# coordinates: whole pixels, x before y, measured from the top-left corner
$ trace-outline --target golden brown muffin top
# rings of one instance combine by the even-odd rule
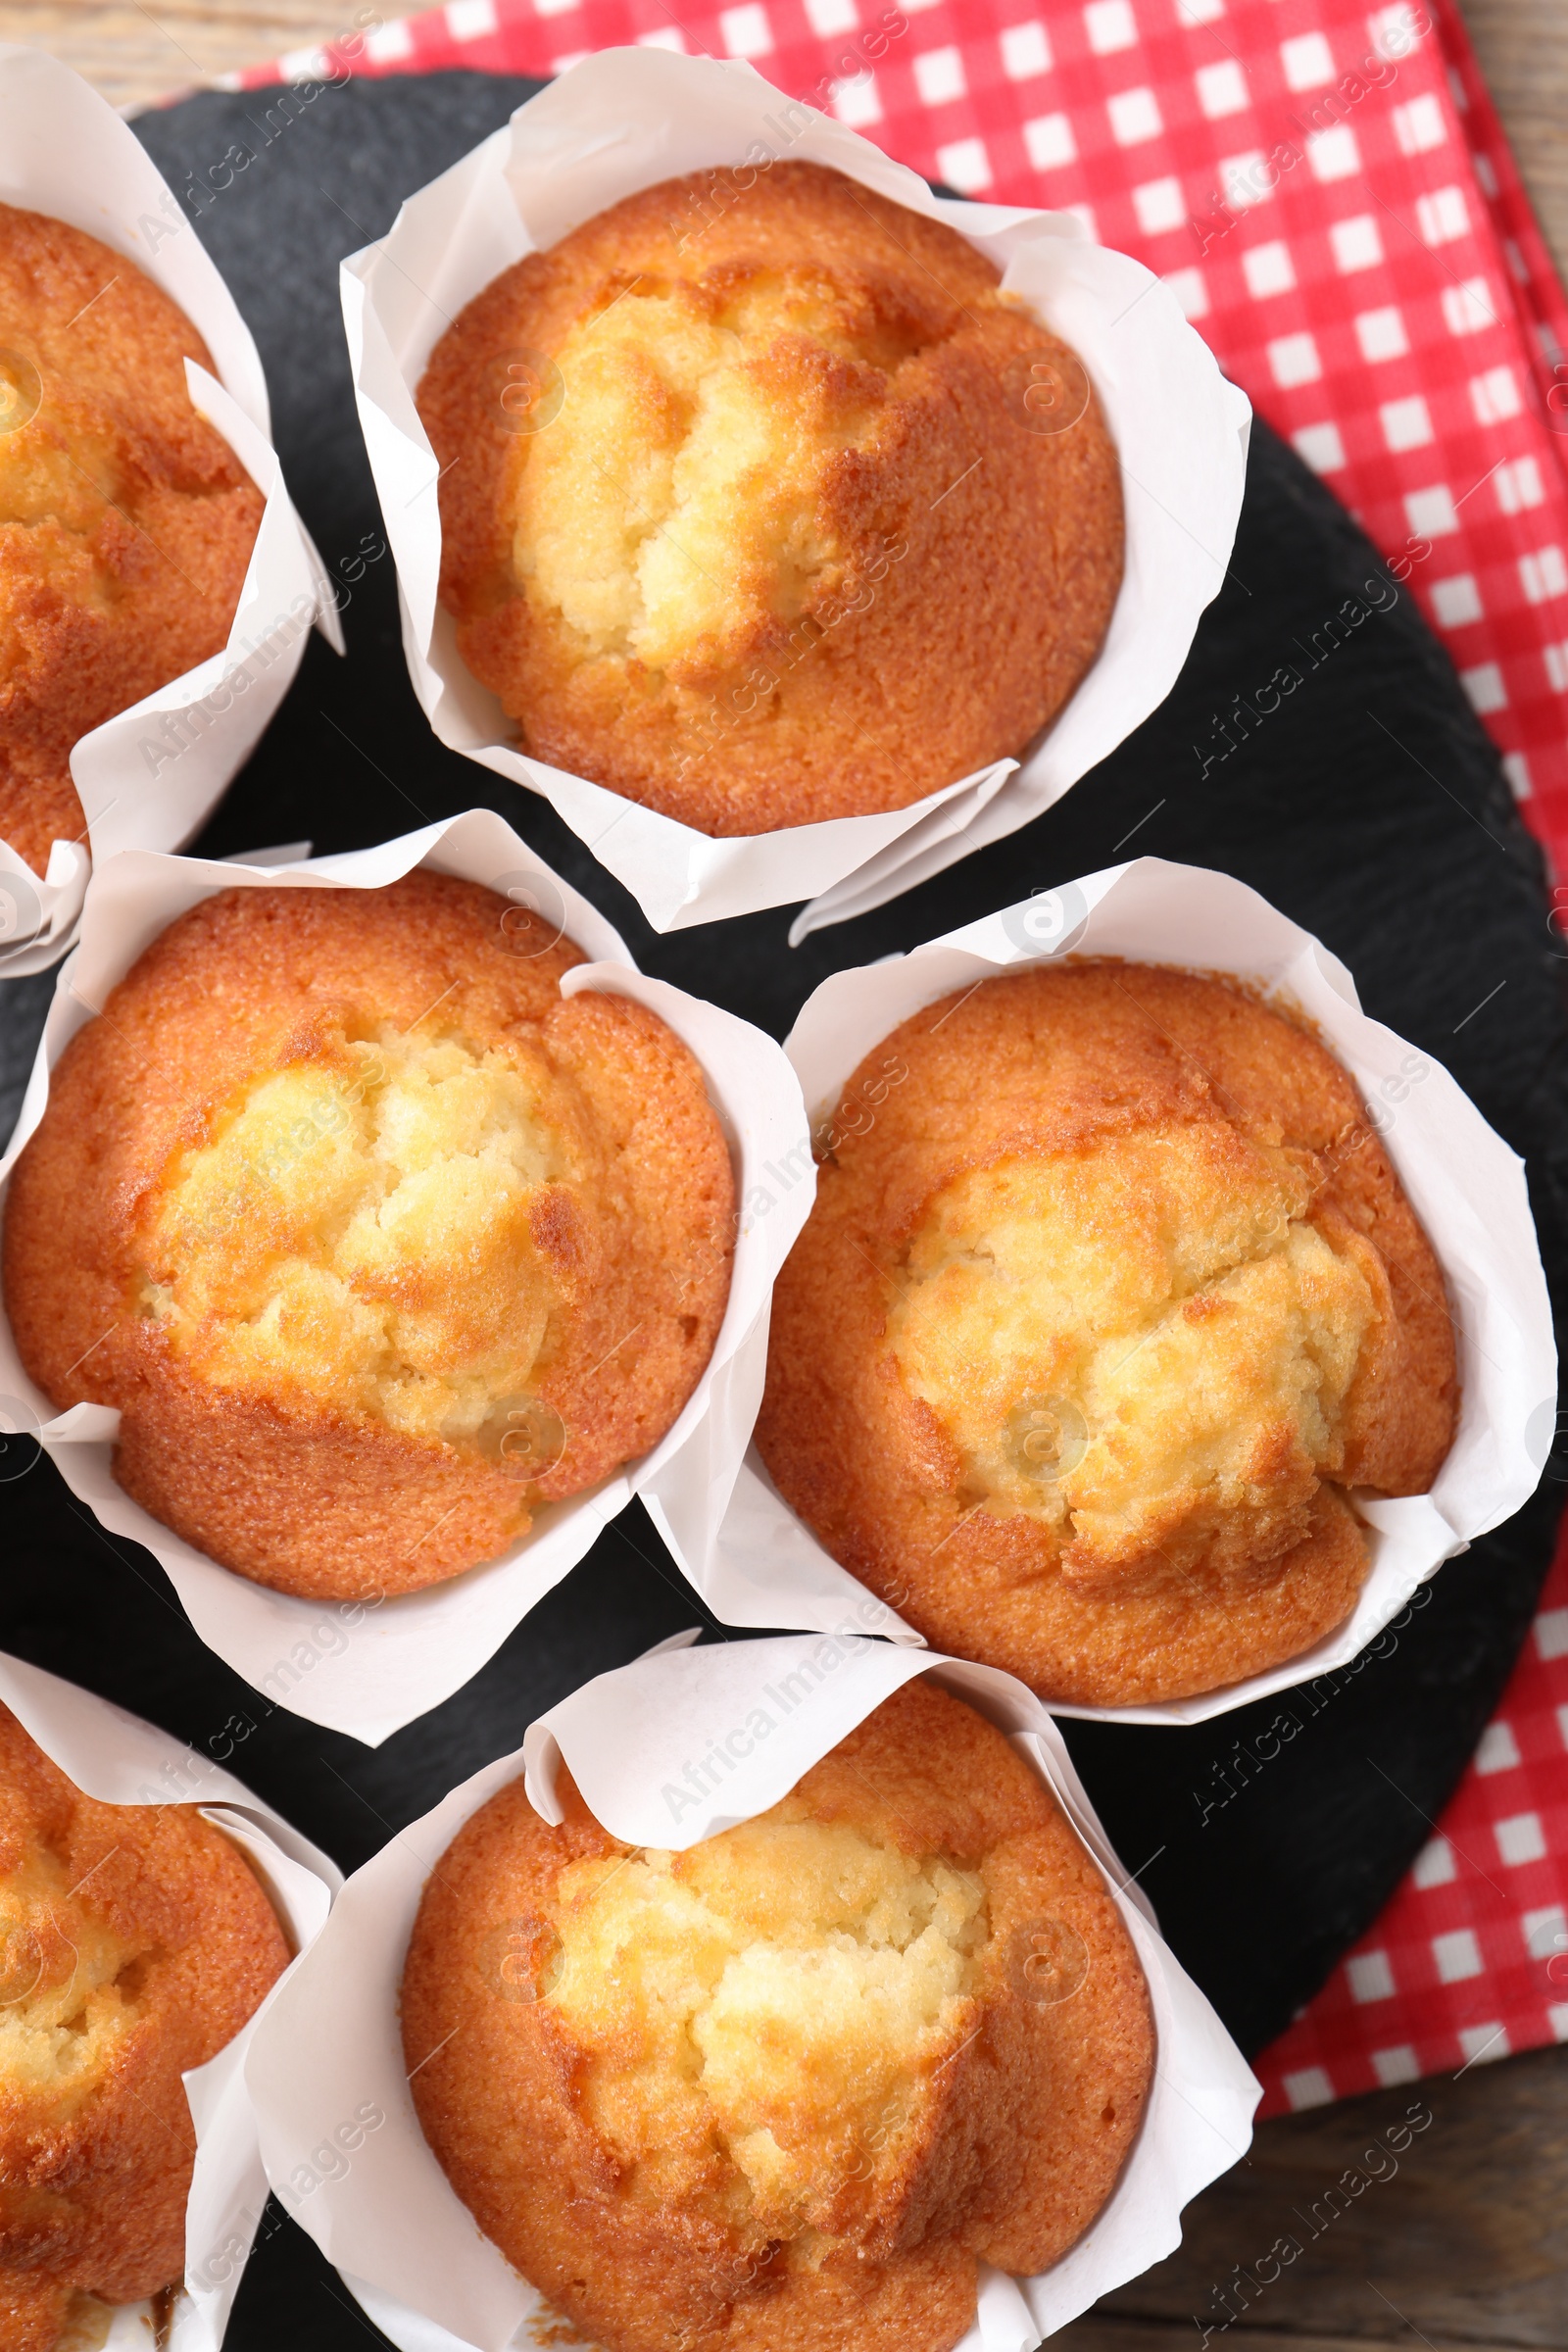
[[[1294,1654],[1348,1613],[1366,1556],[1338,1494],[1352,1487],[1404,1494],[1429,1488],[1452,1439],[1457,1397],[1454,1347],[1441,1274],[1347,1071],[1299,1023],[1225,982],[1162,968],[1103,962],[1036,967],[928,1007],[880,1044],[845,1094],[890,1063],[905,1074],[861,1134],[836,1122],[813,1212],[778,1286],[760,1446],[782,1491],[827,1544],[943,1646],[1006,1664],[1048,1696],[1111,1703],[1210,1689]]]
[[[84,824],[69,769],[72,745],[106,719],[222,648],[265,504],[224,441],[193,409],[184,378],[186,357],[213,371],[207,348],[178,308],[131,262],[81,230],[46,217],[0,204],[0,834],[41,873],[53,837],[79,838]]]
[[[288,1961],[287,1945],[268,1896],[239,1850],[192,1805],[112,1806],[85,1797],[40,1750],[9,1711],[0,1706],[0,2324],[9,2352],[51,2352],[83,2294],[120,2304],[155,2294],[184,2274],[184,2220],[196,2141],[180,2074],[213,2058],[246,2023]]]
[[[688,1397],[710,1355],[727,1298],[734,1196],[728,1154],[696,1059],[662,1019],[631,1000],[598,992],[563,999],[561,977],[585,959],[573,944],[515,929],[511,903],[478,886],[419,870],[381,890],[235,890],[208,900],[163,932],[60,1061],[47,1112],[17,1169],[5,1233],[7,1297],[23,1358],[58,1404],[81,1397],[122,1407],[117,1475],[150,1509],[233,1567],[295,1591],[407,1590],[491,1556],[526,1531],[539,1504],[578,1493],[656,1445]]]
[[[463,656],[520,724],[525,749],[717,835],[901,806],[1022,746],[1057,710],[1098,650],[1121,576],[1121,503],[1116,460],[1081,362],[1001,288],[998,270],[961,235],[817,165],[789,161],[751,174],[702,174],[640,191],[503,274],[468,305],[435,349],[417,400],[442,467],[443,599],[457,618]],[[1071,429],[1042,433],[1041,374],[1070,402]]]
[[[603,1832],[563,1775],[564,1825],[548,1829],[514,1782],[466,1823],[427,1884],[403,1977],[403,2039],[421,2126],[459,2193],[516,2268],[610,2352],[876,2348],[944,2352],[971,2324],[979,2258],[1022,2274],[1047,2269],[1082,2234],[1110,2193],[1140,2120],[1153,2057],[1148,1995],[1128,1936],[1097,1871],[1035,1772],[972,1710],[922,1681],[889,1698],[767,1813],[680,1853],[629,1848]]]

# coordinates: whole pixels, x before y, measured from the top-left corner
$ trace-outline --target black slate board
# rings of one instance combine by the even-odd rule
[[[1406,592],[1320,663],[1275,718],[1203,773],[1217,716],[1305,651],[1344,599],[1388,576],[1354,524],[1271,431],[1255,426],[1246,507],[1229,575],[1172,697],[1116,754],[1037,823],[878,912],[788,949],[786,910],[660,939],[547,807],[436,745],[406,682],[391,573],[369,478],[352,407],[337,299],[337,261],[389,226],[399,201],[500,123],[533,84],[458,74],[347,85],[304,103],[280,93],[199,96],[134,125],[176,191],[192,191],[227,157],[233,184],[205,203],[199,228],[256,334],[271,387],[276,440],[301,509],[347,599],[348,662],[314,642],[285,710],[195,846],[218,855],[309,836],[320,853],[362,845],[473,805],[492,805],[619,925],[644,966],[783,1034],[816,981],[1136,851],[1218,866],[1246,880],[1325,940],[1354,970],[1368,1010],[1446,1062],[1526,1160],[1559,1318],[1568,1296],[1568,955],[1548,928],[1541,858],[1518,818],[1493,748]],[[1275,2034],[1370,1921],[1426,1837],[1501,1690],[1548,1560],[1568,1467],[1566,1448],[1524,1512],[1444,1572],[1388,1654],[1291,1704],[1303,1729],[1271,1762],[1236,1764],[1281,1706],[1272,1700],[1188,1732],[1068,1725],[1068,1739],[1114,1840],[1154,1900],[1170,1940],[1249,2051]],[[0,1461],[7,1573],[0,1594],[0,1644],[104,1693],[211,1750],[247,1725],[231,1762],[253,1785],[352,1869],[579,1682],[703,1615],[636,1505],[464,1691],[374,1752],[272,1709],[201,1646],[152,1559],[97,1528],[47,1465],[14,1445]],[[270,2352],[285,2332],[303,2351],[376,2337],[314,2249],[272,2207],[240,2294],[230,2352]],[[0,1080],[24,1071],[49,984],[36,980],[0,996]]]

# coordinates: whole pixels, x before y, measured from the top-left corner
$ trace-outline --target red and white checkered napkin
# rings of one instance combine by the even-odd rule
[[[828,108],[907,164],[971,195],[1080,212],[1100,241],[1135,254],[1169,280],[1229,371],[1358,516],[1444,637],[1537,833],[1568,871],[1568,309],[1451,0],[1406,0],[1369,12],[1355,0],[746,0],[717,12],[691,0],[451,0],[442,10],[379,26],[342,66],[370,73],[466,67],[548,74],[592,50],[632,42],[750,60],[787,94]],[[1260,2063],[1268,2113],[1568,2037],[1568,1544],[1563,1545],[1526,1655],[1438,1832],[1374,1930]],[[323,55],[310,51],[242,77],[248,87],[319,74]]]
[[[1266,2086],[1262,2114],[1302,2107],[1442,2071],[1450,2073],[1552,2040],[1568,2042],[1568,1544],[1561,1544],[1530,1637],[1503,1698],[1457,1790],[1409,1873],[1372,1929],[1337,1968],[1325,1988],[1253,2065]]]

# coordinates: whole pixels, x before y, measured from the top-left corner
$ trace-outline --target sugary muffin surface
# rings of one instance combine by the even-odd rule
[[[55,220],[0,204],[0,835],[41,874],[53,838],[79,839],[85,823],[70,771],[70,751],[80,737],[224,646],[265,504],[225,442],[193,410],[185,384],[185,358],[213,369],[204,343],[177,308],[133,264],[84,232]]]
[[[906,1073],[860,1134],[836,1121],[812,1214],[775,1291],[768,1380],[757,1442],[780,1490],[829,1549],[941,1646],[1007,1666],[1050,1699],[1122,1705],[1205,1691],[1296,1655],[1348,1615],[1367,1571],[1367,1550],[1345,1491],[1414,1494],[1429,1488],[1451,1442],[1457,1407],[1455,1354],[1441,1272],[1347,1072],[1300,1025],[1223,982],[1155,967],[1095,963],[1035,968],[917,1013],[867,1058]]]
[[[435,350],[417,400],[442,470],[443,592],[465,660],[519,727],[523,749],[714,835],[743,834],[903,806],[1024,746],[1058,710],[1099,650],[1122,576],[1122,508],[1117,459],[1081,362],[999,288],[998,272],[964,238],[819,166],[785,161],[713,192],[703,175],[643,190],[504,273],[467,306]]]
[[[1049,2268],[1084,2232],[1111,2192],[1140,2121],[1153,2060],[1148,1994],[1130,1940],[1102,1880],[1038,1778],[993,1727],[944,1692],[917,1682],[888,1700],[768,1813],[681,1853],[629,1849],[605,1835],[564,1780],[564,1824],[547,1829],[514,1783],[472,1817],[428,1881],[404,1972],[402,2032],[425,2136],[483,2230],[571,2322],[611,2351],[946,2352],[972,2323],[980,2259],[1024,2275]]]
[[[901,2132],[888,2125],[929,2064],[948,2059],[973,2019],[978,1947],[987,1937],[984,1880],[937,1855],[914,1856],[871,1840],[851,1825],[807,1819],[753,1822],[686,1854],[655,1853],[571,1863],[557,1883],[559,1962],[547,1998],[555,2016],[586,2050],[585,2112],[600,2137],[634,2174],[635,2193],[656,2202],[710,2173],[715,2132],[735,2169],[725,2200],[739,2222],[784,2239],[829,2228],[858,2155],[875,2148],[878,2172],[897,2164]],[[641,2063],[623,2064],[624,2036],[636,2036]]]
[[[0,1707],[0,2341],[11,2352],[63,2352],[95,2298],[114,2305],[157,2294],[185,2272],[184,2223],[196,2142],[180,2074],[214,2057],[251,2016],[288,1960],[283,1935],[264,1889],[237,1849],[191,1805],[111,1807],[82,1796]]]
[[[5,1224],[5,1290],[23,1359],[59,1405],[84,1397],[122,1408],[116,1476],[148,1509],[226,1565],[284,1590],[350,1595],[412,1590],[493,1556],[527,1531],[540,1505],[583,1491],[660,1441],[707,1364],[727,1298],[734,1197],[728,1153],[697,1061],[663,1021],[631,1000],[596,992],[563,999],[560,978],[583,957],[567,941],[519,956],[510,903],[477,886],[419,871],[383,890],[222,893],[178,920],[155,942],[55,1069],[49,1110],[18,1166]]]
[[[367,1412],[392,1428],[427,1438],[473,1439],[500,1459],[511,1400],[524,1392],[562,1298],[564,1191],[584,1181],[586,1156],[547,1073],[507,1050],[380,1023],[370,1038],[351,1037],[333,1020],[302,1058],[258,1076],[225,1105],[208,1140],[178,1155],[156,1194],[145,1229],[149,1262],[141,1301],[183,1362],[222,1390],[255,1394],[285,1385],[346,1413]]]

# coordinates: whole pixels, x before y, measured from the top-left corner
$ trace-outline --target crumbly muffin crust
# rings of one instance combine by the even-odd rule
[[[69,768],[73,745],[108,718],[220,650],[225,645],[265,503],[224,441],[192,408],[183,371],[187,356],[212,371],[211,355],[181,311],[129,261],[83,231],[53,219],[0,204],[0,413],[24,419],[0,434],[0,835],[41,875],[53,839],[80,840],[86,824]]]
[[[1346,1618],[1367,1574],[1367,1550],[1346,1490],[1411,1495],[1429,1489],[1451,1443],[1457,1412],[1456,1355],[1441,1271],[1346,1069],[1298,1022],[1218,978],[1109,961],[1036,967],[926,1007],[881,1044],[845,1090],[847,1104],[895,1064],[873,1123],[835,1119],[811,1215],[776,1286],[759,1447],[781,1492],[829,1550],[941,1647],[1007,1667],[1049,1699],[1113,1706],[1214,1690],[1297,1655]]]
[[[579,1493],[649,1450],[671,1426],[708,1362],[725,1306],[733,1243],[733,1182],[727,1150],[697,1060],[659,1015],[619,995],[560,993],[581,951],[514,926],[512,903],[481,887],[419,869],[381,891],[260,889],[220,893],[172,923],[145,953],[56,1067],[48,1108],[14,1176],[3,1240],[6,1298],[24,1364],[60,1408],[83,1399],[121,1407],[116,1478],[148,1510],[226,1566],[285,1592],[355,1598],[414,1590],[495,1556],[527,1531],[540,1505]]]
[[[904,806],[1023,746],[1057,713],[1098,653],[1121,582],[1123,522],[1118,459],[1079,359],[999,288],[999,272],[957,233],[817,165],[786,161],[755,173],[671,180],[630,197],[502,274],[469,303],[436,347],[416,399],[441,466],[442,600],[455,618],[462,657],[517,724],[523,749],[714,836],[742,835]]]
[[[1111,2193],[1140,2122],[1154,2058],[1148,1991],[1130,1938],[1099,1873],[1037,1775],[975,1711],[920,1680],[888,1699],[765,1815],[678,1854],[629,1849],[605,1834],[563,1775],[564,1825],[547,1828],[514,1782],[467,1822],[427,1883],[405,1965],[401,2018],[411,2085],[425,2136],[481,2229],[569,2320],[612,2352],[947,2352],[973,2321],[979,2260],[1024,2275],[1048,2269],[1083,2234]]]
[[[0,1706],[0,2337],[9,2352],[52,2352],[87,2295],[115,2305],[152,2296],[184,2275],[186,2210],[196,2140],[180,2074],[212,2059],[246,2023],[288,1961],[287,1943],[268,1896],[242,1855],[193,1805],[111,1806],[84,1797]]]

